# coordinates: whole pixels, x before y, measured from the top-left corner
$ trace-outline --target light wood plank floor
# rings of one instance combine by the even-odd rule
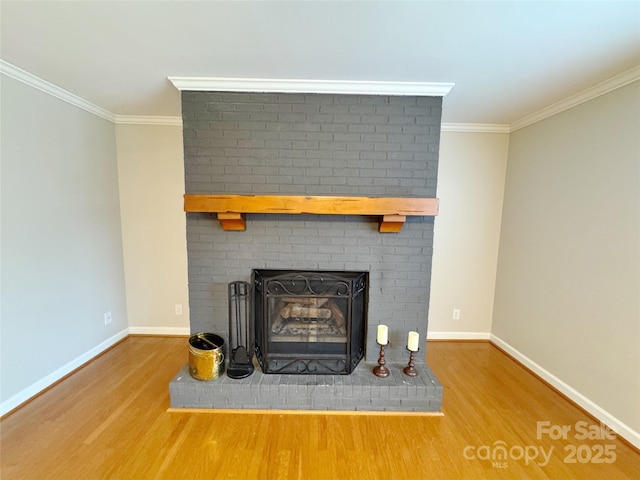
[[[575,440],[575,422],[585,421],[589,427],[597,423],[489,343],[431,342],[428,347],[428,362],[445,387],[444,417],[348,415],[169,412],[168,382],[187,361],[187,338],[131,337],[0,422],[1,436],[0,476],[3,480],[22,479],[193,479],[471,479],[494,478],[535,479],[640,479],[640,453],[619,440]],[[547,421],[551,425],[573,427],[566,440],[537,439],[537,421]],[[501,444],[509,450],[506,458],[496,463],[479,458],[496,451]],[[531,457],[536,451],[538,457],[529,461],[518,456],[528,451]],[[545,464],[540,449],[550,456]],[[608,458],[613,463],[593,463]]]

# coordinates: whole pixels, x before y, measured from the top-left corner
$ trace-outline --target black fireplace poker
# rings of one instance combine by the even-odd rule
[[[252,313],[251,288],[249,282],[238,281],[229,283],[228,288],[229,318],[229,348],[231,352],[227,374],[230,378],[237,379],[245,378],[251,375],[254,371],[253,360],[254,342],[252,332]]]

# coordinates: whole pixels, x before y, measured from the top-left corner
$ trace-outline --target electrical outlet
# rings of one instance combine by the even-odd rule
[[[183,313],[183,309],[182,304],[176,304],[175,307],[175,314],[178,315],[182,315]]]
[[[452,315],[452,319],[457,320],[459,320],[461,315],[461,310],[458,308],[454,308],[453,311]]]
[[[107,325],[111,323],[112,321],[112,315],[111,311],[109,311],[104,313],[104,324]]]

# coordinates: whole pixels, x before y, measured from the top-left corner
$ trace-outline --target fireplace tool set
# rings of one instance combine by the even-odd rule
[[[252,328],[252,309],[251,288],[249,282],[235,281],[228,284],[229,324],[229,365],[227,370],[227,374],[230,378],[239,379],[250,376],[254,370],[253,362],[254,342]]]

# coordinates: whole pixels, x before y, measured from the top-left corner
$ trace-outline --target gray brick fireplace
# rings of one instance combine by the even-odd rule
[[[362,95],[196,92],[182,92],[186,194],[226,194],[329,195],[383,197],[436,197],[441,110],[441,97]],[[326,385],[331,397],[346,383],[356,382],[358,394],[365,389],[381,409],[403,410],[398,394],[388,407],[380,404],[378,386],[388,393],[390,385],[412,398],[410,410],[439,410],[442,390],[425,363],[434,217],[409,217],[399,233],[378,233],[376,220],[367,216],[258,214],[246,216],[246,231],[224,231],[212,213],[187,213],[190,320],[191,332],[208,331],[228,337],[227,284],[237,280],[250,281],[252,269],[289,269],[369,272],[369,295],[365,361],[353,374],[334,379],[290,379],[290,389],[285,376],[256,374],[260,379],[235,381],[238,385],[253,381],[242,388],[253,398],[264,384],[263,396],[283,390],[291,393],[291,408],[333,408],[306,394],[296,400],[293,391],[309,390],[309,385]],[[419,331],[422,345],[415,363],[423,373],[413,379],[393,370],[390,379],[375,378],[367,367],[377,361],[379,350],[375,342],[377,324],[388,324],[390,344],[385,355],[389,364],[407,364],[406,342],[409,330]],[[216,408],[216,399],[235,382],[225,377],[208,384],[189,379],[188,371],[182,370],[171,385],[172,407],[195,406]],[[278,399],[277,407],[259,399],[252,403],[262,408],[283,408]],[[236,399],[221,407],[245,408]],[[203,401],[190,401],[187,390]],[[355,409],[343,404],[333,409]],[[418,399],[425,394],[427,407]],[[180,391],[180,382],[191,384]]]

